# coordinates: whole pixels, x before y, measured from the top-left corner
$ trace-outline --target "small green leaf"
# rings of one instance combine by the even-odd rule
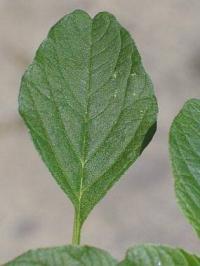
[[[76,213],[76,223],[75,227],[79,228],[95,205],[121,176],[124,172],[138,157],[154,135],[156,127],[157,105],[151,81],[143,68],[139,54],[135,45],[128,32],[120,26],[116,19],[110,14],[105,12],[97,14],[92,20],[85,11],[77,10],[61,19],[50,31],[47,38],[40,46],[32,63],[26,72],[22,80],[19,101],[19,111],[30,131],[35,145],[55,179],[74,204]]]
[[[173,122],[170,132],[170,151],[171,159],[175,181],[175,189],[177,198],[180,205],[184,213],[193,227],[196,231],[200,238],[200,100],[192,99],[187,101],[182,109],[178,115]]]
[[[168,247],[163,246],[145,245],[140,245],[142,246],[137,246],[128,250],[125,260],[121,263],[118,265],[123,266],[199,266],[200,264],[200,258],[196,257],[195,255],[191,255],[181,249],[175,249]]]
[[[43,249],[39,249],[35,251],[29,251],[10,262],[5,264],[4,266],[116,266],[117,264],[116,260],[111,257],[107,252],[93,247],[83,246],[84,247],[72,246],[64,246],[66,247],[49,248]]]

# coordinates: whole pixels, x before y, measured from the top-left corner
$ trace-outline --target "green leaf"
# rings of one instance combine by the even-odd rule
[[[76,213],[76,227],[80,227],[92,209],[124,172],[138,157],[154,135],[156,127],[157,106],[152,84],[142,65],[140,56],[135,45],[128,32],[123,28],[119,24],[111,14],[105,12],[97,14],[92,20],[85,11],[77,10],[61,19],[50,31],[47,38],[40,46],[32,63],[26,72],[22,80],[19,101],[19,110],[30,131],[35,145],[55,179],[74,204]]]
[[[200,235],[200,100],[195,99],[191,99],[185,103],[182,109],[173,122],[170,132],[170,151],[171,159],[175,181],[175,189],[177,198],[180,205],[184,213],[193,227],[196,231],[199,237]]]
[[[168,247],[164,246],[144,245],[134,247],[129,249],[124,260],[120,264],[106,252],[106,251],[92,247],[84,246],[74,246],[70,245],[66,246],[53,248],[40,249],[33,251],[29,251],[18,257],[12,261],[3,265],[6,266],[72,266],[200,266],[200,258],[194,255],[190,255],[190,254],[181,249],[175,249]]]
[[[83,246],[84,247],[72,246],[62,246],[64,247],[49,248],[43,249],[39,249],[35,251],[29,251],[10,262],[5,264],[4,266],[61,266],[116,266],[117,264],[116,260],[111,257],[107,252],[93,247]]]
[[[145,245],[140,245],[142,246],[137,246],[128,250],[125,260],[120,264],[118,265],[123,266],[199,266],[200,264],[200,258],[196,257],[195,255],[191,255],[181,249],[175,249],[168,247],[163,246]]]

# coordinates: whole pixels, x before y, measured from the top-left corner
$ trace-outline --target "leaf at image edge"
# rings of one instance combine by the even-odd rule
[[[192,255],[181,249],[177,249],[165,246],[161,246],[151,245],[145,244],[147,245],[142,245],[134,247],[129,249],[123,262],[120,263],[119,266],[199,266],[200,264],[200,258],[194,255]]]
[[[84,246],[81,247],[77,246],[72,246],[67,246],[52,248],[39,249],[34,251],[29,251],[18,257],[10,262],[3,265],[4,266],[81,266],[85,265],[100,266],[98,265],[107,266],[117,266],[116,260],[111,257],[106,251],[92,247]]]
[[[192,99],[187,101],[173,122],[170,131],[170,154],[172,167],[175,180],[175,189],[177,200],[184,214],[193,227],[196,232],[200,237],[200,100],[196,99]]]

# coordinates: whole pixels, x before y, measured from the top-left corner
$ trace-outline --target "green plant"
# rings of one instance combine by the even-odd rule
[[[40,46],[32,63],[22,78],[19,100],[19,111],[29,129],[33,141],[43,160],[62,189],[67,194],[74,206],[75,213],[72,245],[68,246],[30,251],[10,262],[4,265],[17,265],[80,266],[84,265],[123,266],[173,266],[200,265],[200,258],[189,254],[182,250],[163,246],[144,245],[132,248],[128,251],[124,260],[119,263],[106,252],[96,248],[84,246],[80,246],[81,229],[85,220],[93,208],[125,171],[141,154],[152,138],[156,129],[157,105],[152,84],[142,65],[140,56],[134,43],[129,34],[117,21],[111,14],[104,12],[97,14],[92,20],[85,11],[77,10],[61,19],[50,31],[47,38]],[[189,100],[174,121],[170,133],[170,151],[175,180],[176,194],[183,211],[199,235],[200,231],[200,195],[199,162],[200,154],[198,147],[200,140],[200,100]]]

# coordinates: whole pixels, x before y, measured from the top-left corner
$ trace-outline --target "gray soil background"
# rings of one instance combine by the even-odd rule
[[[173,179],[169,164],[168,147],[168,131],[172,120],[187,98],[200,97],[200,0],[194,0],[90,0],[42,0],[0,0],[0,262],[3,263],[29,249],[66,244],[71,242],[71,236],[73,217],[73,210],[71,204],[64,194],[56,184],[35,150],[26,129],[17,112],[17,100],[21,76],[27,66],[32,60],[36,49],[47,34],[50,27],[61,17],[75,9],[86,9],[92,16],[103,9],[112,12],[126,28],[130,31],[136,42],[143,59],[144,64],[154,83],[160,111],[157,132],[152,142],[137,161],[111,190],[90,215],[84,227],[82,242],[106,249],[117,258],[121,258],[128,247],[139,243],[150,242],[184,247],[193,252],[198,252],[200,243],[190,227],[178,209],[176,203],[173,188]]]

